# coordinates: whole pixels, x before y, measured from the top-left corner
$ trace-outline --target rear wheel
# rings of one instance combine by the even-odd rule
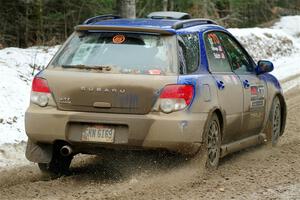
[[[268,127],[267,138],[268,142],[274,146],[278,143],[281,131],[282,118],[281,115],[281,105],[280,101],[278,97],[275,97],[273,101],[271,109],[269,118]]]
[[[57,153],[55,153],[52,158],[50,162],[51,163],[38,163],[39,168],[43,174],[52,178],[58,177],[64,175],[68,175],[69,173],[69,169],[73,156],[63,156]]]
[[[218,118],[216,114],[213,114],[213,115],[210,121],[209,121],[203,136],[203,143],[200,154],[200,158],[202,167],[207,168],[205,169],[212,170],[217,169],[219,162],[221,154],[221,132],[220,123]]]

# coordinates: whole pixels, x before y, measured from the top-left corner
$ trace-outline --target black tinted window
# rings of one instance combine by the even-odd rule
[[[228,60],[226,56],[226,52],[225,52],[223,47],[221,44],[221,42],[216,34],[217,33],[206,33],[204,37],[206,49],[206,52],[209,64],[209,68],[211,72],[231,72],[231,68]]]
[[[182,74],[187,74],[195,72],[198,68],[199,64],[199,59],[200,55],[199,48],[199,39],[198,34],[194,34],[179,35],[178,38],[179,50],[180,66],[181,70],[180,70]]]
[[[230,61],[233,71],[234,71],[239,74],[253,72],[254,68],[253,63],[249,58],[249,57],[246,53],[235,40],[225,33],[219,32],[217,34],[221,41],[226,51],[228,58]]]

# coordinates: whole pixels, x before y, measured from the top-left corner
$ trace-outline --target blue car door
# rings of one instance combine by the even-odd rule
[[[215,81],[217,89],[217,96],[219,105],[222,110],[225,114],[225,126],[226,126],[223,138],[223,142],[224,144],[233,142],[240,138],[244,133],[240,132],[242,123],[243,105],[243,90],[242,85],[238,77],[231,69],[230,63],[222,45],[215,32],[209,32],[204,34],[204,38],[209,69]]]
[[[244,104],[243,112],[242,129],[240,129],[244,132],[246,137],[258,134],[262,131],[265,114],[266,101],[267,91],[266,87],[266,83],[257,76],[255,72],[255,64],[249,55],[235,39],[229,35],[225,33],[219,32],[218,35],[222,42],[223,46],[224,46],[232,68],[235,74],[237,74],[243,86]]]

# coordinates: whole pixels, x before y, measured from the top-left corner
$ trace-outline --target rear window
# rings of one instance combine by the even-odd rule
[[[95,68],[103,70],[103,72],[112,73],[148,74],[172,74],[177,73],[176,48],[176,39],[172,36],[165,36],[129,33],[105,33],[99,32],[95,33],[85,32],[77,32],[72,37],[69,42],[65,45],[64,49],[58,54],[50,64],[50,67],[79,68]]]

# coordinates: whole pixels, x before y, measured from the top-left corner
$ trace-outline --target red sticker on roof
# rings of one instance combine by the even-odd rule
[[[126,39],[124,35],[115,35],[113,38],[113,43],[118,44],[122,44],[125,40]]]

